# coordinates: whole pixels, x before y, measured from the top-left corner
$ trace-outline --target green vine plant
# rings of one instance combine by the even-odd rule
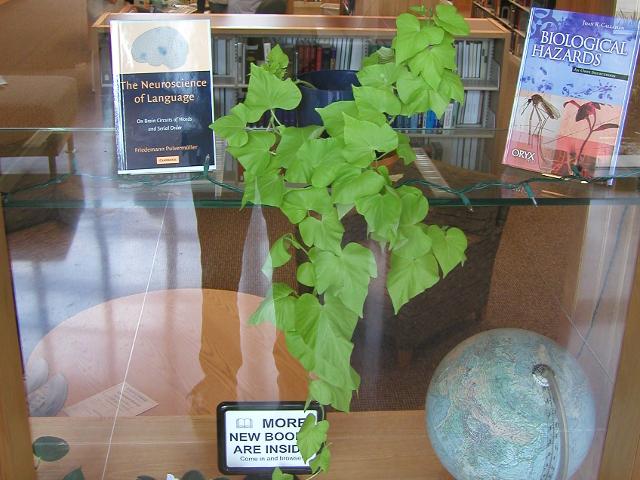
[[[245,186],[241,205],[253,204],[279,208],[300,235],[286,234],[274,242],[262,271],[268,276],[292,259],[294,249],[306,259],[297,268],[297,282],[309,288],[309,292],[299,293],[294,285],[275,282],[257,310],[250,318],[250,323],[273,322],[284,334],[288,350],[309,373],[308,402],[313,400],[340,411],[348,412],[353,394],[360,386],[360,375],[351,367],[352,337],[358,320],[362,317],[370,280],[378,275],[375,257],[368,247],[354,242],[343,245],[344,221],[355,214],[366,220],[368,237],[378,242],[390,257],[386,286],[396,315],[404,304],[439,281],[465,259],[467,240],[461,229],[423,224],[430,205],[420,189],[395,183],[386,166],[380,166],[377,161],[394,151],[407,165],[416,159],[407,136],[390,127],[397,115],[408,116],[432,110],[440,118],[451,100],[464,101],[464,88],[456,69],[455,37],[469,34],[468,24],[453,5],[439,4],[433,10],[420,5],[396,17],[397,32],[390,47],[382,47],[366,58],[357,76],[361,85],[353,87],[354,101],[339,101],[317,110],[324,124],[301,127],[284,126],[276,116],[276,109],[293,110],[299,105],[302,95],[295,81],[285,77],[289,60],[278,45],[272,49],[264,65],[251,65],[246,98],[211,125],[215,133],[227,141],[227,151],[243,166]],[[298,433],[297,442],[304,461],[311,459],[312,476],[328,471],[331,457],[327,437],[329,422],[309,415]],[[250,126],[267,114],[268,128],[258,130]],[[275,468],[273,480],[286,480],[294,477]]]
[[[70,450],[69,444],[64,440],[60,438],[51,436],[43,436],[36,439],[32,444],[32,448],[36,469],[40,466],[41,462],[55,462],[65,457]],[[85,478],[81,468],[77,468],[64,476],[62,480],[84,480]]]

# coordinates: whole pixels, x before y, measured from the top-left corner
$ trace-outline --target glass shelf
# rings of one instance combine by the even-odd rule
[[[6,209],[21,208],[130,208],[134,207],[163,208],[196,207],[200,208],[235,207],[240,205],[243,185],[239,180],[235,161],[223,153],[224,145],[218,142],[218,166],[206,177],[202,174],[117,175],[115,164],[115,130],[111,128],[50,128],[46,129],[13,129],[0,131],[1,138],[15,138],[13,151],[2,153],[0,185]],[[446,143],[461,142],[460,137],[473,137],[478,128],[456,128],[451,134],[445,130],[406,130],[418,151],[426,151],[433,157],[445,157],[432,163],[442,177],[424,178],[422,160],[409,167],[397,165],[392,173],[401,174],[399,181],[420,186],[432,204],[452,206],[471,205],[533,205],[640,204],[640,183],[638,177],[619,178],[610,186],[604,182],[587,184],[577,179],[563,180],[545,177],[534,172],[501,166],[497,154],[506,137],[506,130],[483,130],[482,146],[476,153],[477,158],[469,159],[467,154],[448,158]],[[74,152],[68,152],[66,142],[73,138]],[[53,164],[44,161],[50,153],[57,159]],[[626,141],[626,150],[632,150],[632,142]],[[492,168],[499,174],[482,173]],[[530,192],[522,186],[528,182]]]

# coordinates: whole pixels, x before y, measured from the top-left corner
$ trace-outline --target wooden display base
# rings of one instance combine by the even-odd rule
[[[191,417],[185,416],[150,417],[140,416],[129,418],[119,418],[113,426],[113,419],[74,418],[64,417],[30,419],[33,436],[53,435],[66,439],[71,447],[68,455],[59,462],[41,464],[38,470],[38,480],[58,480],[74,468],[81,466],[87,479],[106,478],[110,480],[128,480],[142,474],[164,479],[167,473],[181,474],[191,469],[198,469],[210,477],[218,475],[217,458],[216,419],[212,416]],[[330,436],[332,459],[330,472],[322,477],[328,480],[362,478],[369,480],[396,478],[406,480],[452,480],[438,460],[430,445],[425,426],[424,410],[411,411],[360,412],[354,413],[330,413],[327,418],[331,423]]]

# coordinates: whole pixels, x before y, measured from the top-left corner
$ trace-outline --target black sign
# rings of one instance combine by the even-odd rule
[[[322,410],[318,404],[313,403],[305,410],[305,402],[222,402],[217,409],[218,457],[218,469],[225,474],[270,474],[276,466],[288,473],[312,473],[309,464],[313,457],[304,463],[297,446],[296,435],[308,415],[315,415],[317,422],[322,420]]]

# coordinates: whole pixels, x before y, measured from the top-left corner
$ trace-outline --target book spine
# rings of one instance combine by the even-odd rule
[[[640,24],[636,23],[635,42],[634,44],[632,60],[630,64],[629,77],[627,84],[627,86],[623,100],[620,122],[615,143],[612,154],[612,158],[610,163],[608,175],[610,176],[614,176],[616,170],[617,160],[621,143],[628,106],[632,91],[634,74],[635,75],[637,60],[640,49]]]

